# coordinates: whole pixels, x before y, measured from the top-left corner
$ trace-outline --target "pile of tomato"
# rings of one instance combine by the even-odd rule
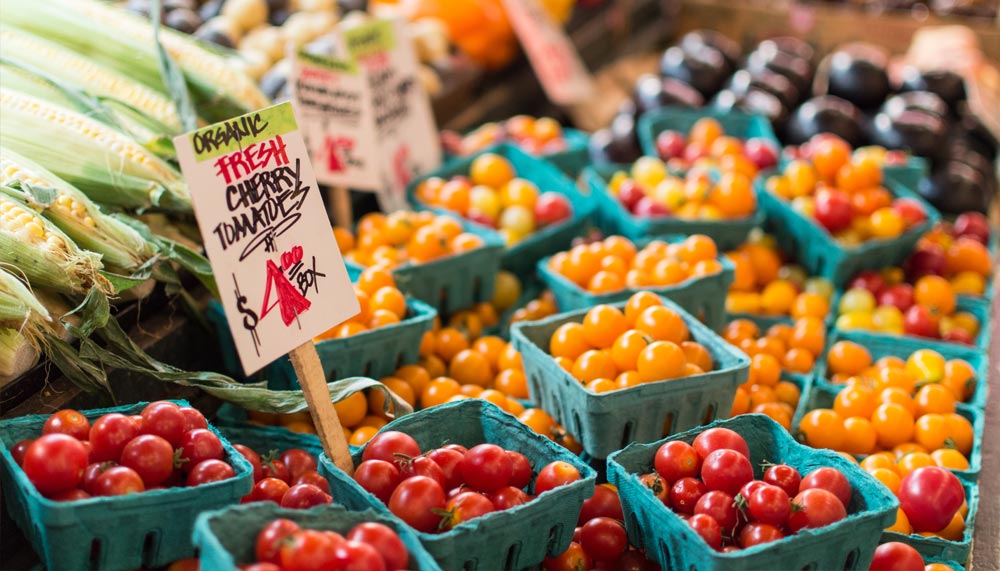
[[[235,477],[234,468],[225,461],[222,441],[208,427],[205,417],[196,409],[166,401],[158,401],[146,405],[138,415],[127,416],[119,413],[104,414],[92,423],[80,412],[70,409],[60,410],[47,418],[38,438],[19,441],[12,448],[13,457],[40,494],[56,501],[75,501],[97,496],[118,496],[171,487],[196,486]]]
[[[360,523],[343,535],[334,531],[303,528],[293,521],[281,518],[271,521],[258,532],[254,545],[255,562],[241,566],[242,571],[390,571],[410,568],[411,556],[404,543],[393,529],[381,523],[371,522]]]
[[[654,457],[654,472],[641,475],[640,480],[660,502],[680,516],[711,548],[724,552],[735,551],[778,540],[807,528],[819,528],[846,519],[853,489],[844,474],[833,468],[818,468],[803,477],[796,468],[783,464],[769,464],[760,481],[755,479],[748,445],[740,435],[729,429],[718,427],[704,431],[690,444],[679,440],[669,441],[660,446]]]
[[[362,216],[356,227],[356,234],[337,226],[333,231],[341,252],[347,260],[362,266],[379,266],[385,268],[392,268],[405,264],[420,264],[471,251],[484,246],[484,240],[474,233],[466,232],[460,222],[450,216],[439,216],[429,212],[397,211],[389,214],[371,213]]]
[[[442,532],[495,511],[510,509],[527,503],[548,491],[581,479],[581,475],[575,467],[563,461],[553,461],[539,468],[536,475],[530,461],[521,453],[486,443],[467,448],[457,444],[449,444],[423,453],[412,436],[396,431],[386,431],[375,436],[366,446],[353,476],[358,484],[385,504],[393,514],[418,531],[428,533]]]
[[[486,123],[464,135],[448,131],[442,132],[442,144],[450,153],[461,156],[470,155],[500,143],[507,142],[514,144],[527,153],[535,155],[549,155],[567,150],[567,144],[562,126],[552,117],[532,117],[524,115],[518,115],[501,122],[492,122]]]
[[[332,503],[332,498],[329,494],[329,483],[318,471],[317,459],[308,452],[298,448],[290,448],[278,455],[276,450],[272,450],[263,457],[253,449],[242,444],[233,444],[234,448],[252,464],[254,485],[250,493],[241,499],[241,503],[268,501],[276,503],[285,508],[298,509],[305,509],[316,505]]]

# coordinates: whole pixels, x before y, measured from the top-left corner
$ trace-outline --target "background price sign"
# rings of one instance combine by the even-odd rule
[[[417,61],[403,22],[397,19],[374,21],[344,30],[340,36],[345,52],[364,69],[368,78],[371,95],[384,192],[379,195],[382,210],[408,209],[405,193],[408,183],[421,174],[439,167],[442,159],[438,132],[429,100],[419,81]]]
[[[593,80],[566,34],[544,9],[538,0],[502,0],[512,26],[548,98],[558,105],[573,105],[586,102],[594,96]]]
[[[291,96],[296,115],[302,120],[304,137],[318,181],[327,185],[374,191],[381,186],[381,167],[375,137],[372,103],[366,75],[352,62],[311,54],[301,50],[294,51],[289,81],[292,87]]]
[[[199,227],[219,286],[220,295],[244,370],[250,374],[335,325],[355,315],[360,309],[325,212],[310,160],[290,103],[283,103],[175,138],[175,143],[182,170],[190,187]]]

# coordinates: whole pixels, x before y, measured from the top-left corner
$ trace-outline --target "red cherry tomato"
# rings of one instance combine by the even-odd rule
[[[767,483],[760,480],[753,480],[746,483],[740,490],[739,494],[746,502],[752,496],[753,492]]]
[[[298,524],[288,519],[275,519],[266,525],[258,534],[255,543],[255,556],[258,561],[276,564],[280,564],[281,548],[300,528]]]
[[[445,494],[440,485],[433,479],[421,476],[415,476],[401,482],[393,492],[388,503],[390,511],[412,527],[419,531],[433,532],[438,526],[442,517],[435,512],[445,507]]]
[[[625,530],[622,524],[616,520],[606,517],[597,517],[589,521],[582,526],[580,534],[581,544],[586,554],[596,561],[613,561],[619,558],[629,546]]]
[[[203,461],[211,459],[222,460],[224,453],[223,447],[219,438],[212,431],[205,429],[195,429],[183,434],[177,446],[182,470],[189,471]]]
[[[448,444],[444,446],[443,445],[442,449],[449,450],[453,450],[460,453],[464,456],[468,452],[468,448],[464,446],[457,444]]]
[[[371,439],[365,447],[362,456],[362,461],[377,459],[392,463],[398,460],[397,454],[401,454],[407,457],[418,457],[421,453],[419,446],[413,438],[404,433],[396,431],[387,431],[378,434]]]
[[[27,449],[34,440],[35,439],[23,439],[25,440],[18,441],[11,449],[12,456],[15,462],[18,466],[22,466],[24,456]]]
[[[233,448],[243,456],[252,465],[254,483],[260,480],[263,478],[263,470],[259,454],[247,446],[240,444],[234,444]]]
[[[300,530],[285,540],[280,549],[280,566],[286,571],[323,571],[336,568],[337,561],[336,552],[338,545],[331,537],[324,532],[313,530]]]
[[[98,477],[106,470],[116,465],[114,462],[100,462],[88,464],[84,470],[79,487],[91,495],[96,495],[96,489],[95,485]]]
[[[263,478],[255,483],[248,497],[249,501],[270,501],[279,504],[290,487],[286,482],[276,478]]]
[[[352,571],[386,571],[384,559],[374,547],[367,544],[355,541],[347,540],[336,546],[333,569],[342,569]]]
[[[70,409],[64,409],[52,414],[44,423],[42,431],[42,435],[58,433],[65,434],[80,440],[88,440],[90,429],[90,423],[86,417],[78,411]]]
[[[708,491],[704,483],[694,478],[687,477],[681,479],[674,483],[670,490],[670,504],[676,512],[683,514],[690,515],[694,513],[694,509],[699,499]]]
[[[701,463],[701,458],[695,448],[683,441],[669,441],[660,446],[656,453],[654,460],[654,466],[657,472],[670,485],[684,477],[694,477],[698,475]]]
[[[309,484],[318,488],[328,495],[329,493],[329,483],[327,479],[314,470],[308,470],[299,474],[294,480],[292,484],[294,485],[303,484]]]
[[[604,485],[599,485],[595,487],[594,494],[589,498],[583,502],[580,515],[577,524],[581,525],[588,521],[597,517],[608,517],[615,520],[623,521],[624,519],[621,503],[618,495],[615,491]]]
[[[262,478],[276,478],[284,481],[289,484],[291,480],[289,472],[287,468],[281,460],[277,459],[273,459],[262,464]]]
[[[354,474],[354,478],[362,488],[374,495],[384,503],[388,504],[393,492],[402,481],[402,476],[396,465],[382,460],[367,460],[358,465]]]
[[[94,484],[95,492],[95,496],[116,496],[142,492],[146,490],[140,475],[130,468],[119,466],[115,466],[103,471],[97,478]]]
[[[798,494],[801,481],[801,477],[798,471],[793,467],[786,465],[775,465],[769,467],[764,473],[762,480],[769,484],[777,486],[785,491],[789,497],[793,497]]]
[[[846,518],[846,510],[838,498],[831,493],[823,489],[814,488],[801,492],[794,498],[792,510],[788,518],[787,528],[794,533],[805,528],[818,528]]]
[[[701,477],[708,490],[721,490],[733,496],[740,492],[741,487],[748,482],[753,480],[753,469],[748,458],[735,450],[729,449],[721,449],[710,453],[704,460],[701,469]]]
[[[787,521],[791,508],[790,497],[781,488],[769,484],[765,484],[754,491],[748,499],[750,514],[753,520],[780,528]]]
[[[693,442],[693,446],[703,460],[710,454],[716,450],[723,449],[728,449],[735,450],[749,459],[750,456],[749,449],[744,439],[736,432],[726,428],[716,427],[705,431],[699,434]]]
[[[406,547],[396,532],[388,526],[379,523],[367,522],[354,527],[347,536],[348,540],[370,545],[376,549],[384,561],[386,570],[401,570],[409,568],[409,554]]]
[[[147,488],[159,485],[167,480],[174,472],[174,450],[166,440],[158,436],[150,434],[144,434],[132,439],[125,447],[122,452],[120,464],[136,471]]]
[[[463,453],[453,449],[439,448],[428,453],[426,457],[438,464],[442,471],[445,480],[444,487],[447,489],[451,489],[461,485],[462,481],[461,471],[458,468],[464,456]]]
[[[91,427],[89,435],[89,441],[91,445],[90,462],[110,461],[117,463],[126,444],[139,434],[139,430],[135,422],[128,417],[118,413],[109,413],[96,420]]]
[[[582,479],[580,472],[571,464],[563,461],[554,461],[542,468],[535,480],[534,488],[534,492],[536,496],[555,488]]]
[[[168,401],[159,401],[148,404],[142,411],[142,419],[141,432],[145,434],[153,434],[163,437],[173,446],[177,446],[183,435],[186,422],[184,415],[176,404]]]
[[[838,470],[830,467],[821,467],[809,473],[800,483],[799,491],[815,488],[824,489],[834,494],[841,502],[845,507],[849,505],[852,493],[851,486],[845,475]]]
[[[232,467],[224,461],[215,459],[208,459],[201,462],[194,466],[188,473],[186,480],[186,486],[191,486],[200,485],[235,477],[235,473]]]
[[[451,529],[460,524],[495,511],[495,507],[491,500],[482,494],[470,491],[461,493],[448,500],[445,507],[446,514],[441,521],[442,529]]]
[[[733,496],[722,491],[715,490],[708,492],[700,497],[694,508],[694,514],[700,514],[709,516],[717,522],[722,530],[729,536],[735,536],[737,530],[744,522]]]
[[[688,525],[704,540],[706,544],[714,550],[721,549],[722,534],[722,530],[718,522],[711,517],[703,514],[693,514],[687,521]]]
[[[897,495],[902,509],[916,532],[935,532],[944,529],[952,519],[965,500],[965,494],[961,483],[951,471],[935,466],[918,468],[902,479]]]
[[[464,482],[476,490],[489,493],[509,484],[512,475],[513,467],[511,459],[503,448],[492,444],[480,444],[470,449],[459,466]]]
[[[207,421],[202,413],[196,409],[191,407],[179,407],[180,412],[184,415],[185,421],[184,431],[185,433],[195,429],[207,429],[208,427]]]
[[[53,495],[49,496],[50,500],[61,502],[65,502],[76,501],[91,498],[91,494],[79,488],[74,488],[72,489],[63,491]]]
[[[442,469],[436,462],[425,456],[419,456],[403,461],[398,461],[396,464],[399,468],[400,473],[403,479],[418,475],[428,477],[438,482],[442,489],[446,486],[447,479]]]
[[[760,522],[752,522],[744,526],[739,535],[738,542],[744,549],[758,545],[775,541],[781,539],[786,536],[780,529],[772,525]]]
[[[295,509],[307,509],[313,506],[332,503],[332,497],[328,494],[318,487],[310,484],[297,484],[289,488],[284,494],[280,502],[280,506],[284,508]]]
[[[530,483],[533,474],[531,465],[526,456],[518,452],[507,450],[506,454],[510,457],[512,465],[512,472],[510,480],[508,484],[516,488],[524,488]]]
[[[490,499],[497,510],[506,510],[526,503],[530,500],[530,496],[521,489],[510,486],[506,486],[490,495]]]
[[[28,478],[42,495],[51,495],[77,487],[81,481],[84,470],[87,464],[88,454],[84,445],[74,437],[59,432],[42,436],[32,442],[25,452],[22,464],[22,468]]]
[[[287,450],[280,455],[280,459],[288,469],[290,478],[294,480],[302,473],[308,471],[318,471],[318,464],[316,458],[304,450],[296,448],[292,448]]]
[[[925,564],[921,555],[915,548],[900,542],[890,542],[877,546],[869,571],[923,571]]]

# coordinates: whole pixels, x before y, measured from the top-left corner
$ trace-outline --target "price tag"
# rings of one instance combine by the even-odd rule
[[[367,74],[373,104],[376,139],[378,144],[383,187],[385,191],[379,195],[382,208],[387,211],[408,208],[405,192],[410,181],[421,174],[440,167],[442,159],[438,132],[428,96],[421,86],[418,74],[418,63],[403,22],[397,19],[381,19],[344,30],[339,36],[343,49]]]
[[[203,128],[174,138],[180,165],[191,192],[198,224],[215,274],[225,312],[245,373],[252,374],[273,360],[310,341],[324,331],[361,311],[329,223],[302,135],[290,103],[286,102]]]
[[[562,29],[545,10],[538,0],[502,0],[511,24],[548,98],[558,105],[572,105],[589,101],[594,95],[593,81],[571,41]]]
[[[301,118],[306,146],[309,150],[317,180],[325,185],[375,191],[381,186],[381,173],[374,131],[374,118],[367,78],[353,62],[308,53],[301,49],[294,51],[290,73],[291,97],[296,116]]]

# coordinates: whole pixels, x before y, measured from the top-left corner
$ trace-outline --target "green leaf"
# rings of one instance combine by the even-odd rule
[[[176,104],[179,117],[183,126],[186,131],[193,131],[197,129],[198,123],[184,77],[181,71],[163,46],[160,40],[161,17],[161,0],[153,0],[150,12],[153,31],[153,37],[158,57],[162,77],[168,92]]]
[[[82,340],[90,337],[93,332],[106,327],[110,323],[118,324],[110,318],[110,306],[106,295],[97,288],[91,288],[83,302],[62,317],[61,320],[67,330]],[[66,317],[77,315],[81,321],[79,325],[72,324]]]
[[[44,343],[46,350],[46,355],[49,359],[62,373],[66,378],[85,392],[94,393],[105,393],[114,403],[114,398],[103,367],[96,365],[89,360],[81,358],[79,354],[68,344],[62,340],[49,334],[45,334]]]

